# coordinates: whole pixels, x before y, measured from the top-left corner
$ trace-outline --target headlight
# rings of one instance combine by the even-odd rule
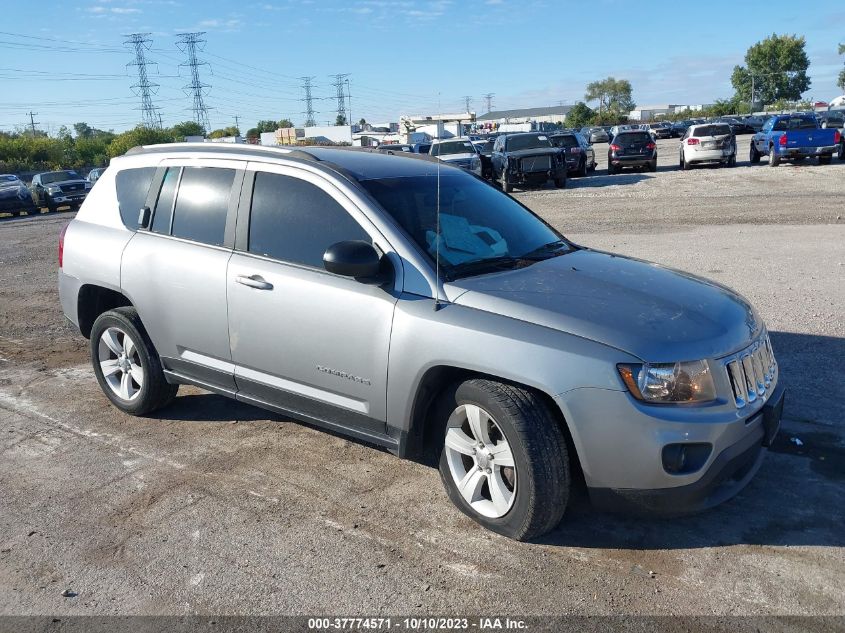
[[[47,192],[51,194],[58,194],[62,193],[61,188],[57,186],[48,186],[47,188]]]
[[[647,403],[674,403],[710,401],[716,399],[715,386],[706,360],[685,362],[650,364],[619,364],[618,369],[623,380],[634,397]]]
[[[85,184],[85,188],[86,190],[90,190],[93,186],[93,183],[89,182],[86,182]]]

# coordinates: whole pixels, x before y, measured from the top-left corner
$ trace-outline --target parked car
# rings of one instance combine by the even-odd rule
[[[580,130],[580,132],[587,140],[591,144],[609,142],[609,136],[606,130],[600,127],[585,127]]]
[[[409,144],[397,144],[382,144],[377,147],[377,150],[380,152],[389,154],[404,153],[413,153],[413,146]]]
[[[472,142],[481,160],[482,173],[482,177],[489,180],[492,179],[492,158],[493,148],[495,141],[494,139],[485,139]]]
[[[647,124],[647,128],[650,132],[653,138],[660,139],[666,139],[671,138],[671,129],[668,124],[661,122],[656,123]]]
[[[585,177],[587,173],[595,170],[596,166],[595,153],[593,147],[581,133],[564,133],[562,134],[551,134],[550,139],[553,146],[561,148],[565,155],[566,163],[568,172],[578,176]]]
[[[761,131],[752,137],[750,145],[750,163],[759,163],[762,156],[768,156],[770,167],[778,166],[781,160],[799,161],[814,156],[818,158],[819,164],[829,164],[834,153],[838,151],[841,140],[839,129],[821,129],[814,115],[775,115],[766,122]]]
[[[88,192],[92,188],[92,183],[82,178],[75,170],[62,170],[37,174],[32,178],[31,187],[32,196],[36,205],[41,208],[45,207],[51,212],[55,211],[62,206],[78,207],[85,199]]]
[[[611,140],[619,133],[623,131],[626,131],[635,129],[639,129],[639,125],[629,124],[624,125],[611,126],[609,135]]]
[[[816,113],[816,116],[819,121],[820,127],[825,128],[823,129],[830,128],[841,129],[845,128],[845,111],[828,111]]]
[[[732,167],[736,165],[736,157],[737,151],[736,140],[729,125],[724,123],[707,124],[690,126],[681,141],[679,147],[679,162],[680,168],[685,170],[699,164],[715,163]]]
[[[689,127],[693,122],[689,120],[681,120],[673,123],[670,128],[672,137],[675,138],[682,138],[686,132]]]
[[[92,184],[96,182],[105,170],[107,168],[95,168],[90,170],[87,176],[87,180]]]
[[[27,187],[16,175],[10,174],[0,174],[0,212],[6,212],[15,215],[21,215],[25,213],[32,215],[39,212],[33,201],[31,193]]]
[[[471,140],[466,137],[457,137],[453,138],[433,141],[429,151],[429,155],[436,157],[441,161],[455,166],[463,168],[477,175],[481,176],[482,172],[482,166],[481,159],[474,147]]]
[[[445,164],[332,148],[279,149],[230,144],[169,144],[135,149],[114,161],[59,239],[59,294],[64,314],[89,341],[93,372],[106,398],[125,414],[148,415],[172,402],[181,383],[193,385],[386,448],[392,453],[438,467],[446,492],[459,509],[485,527],[515,539],[530,539],[553,529],[564,514],[573,480],[582,479],[596,505],[676,514],[709,508],[737,494],[752,478],[779,428],[784,390],[764,321],[744,298],[721,285],[652,264],[575,245],[517,201],[462,170]]]
[[[515,133],[501,136],[496,139],[491,157],[492,165],[492,181],[498,181],[505,192],[510,192],[515,185],[539,186],[552,180],[557,188],[566,187],[567,168],[564,154],[552,145],[547,135],[542,133]]]
[[[646,168],[650,171],[655,172],[657,168],[657,150],[655,142],[650,133],[643,130],[624,130],[615,135],[608,149],[608,173],[612,175],[618,173],[625,167]]]
[[[722,117],[715,122],[718,123],[725,123],[729,125],[731,129],[731,133],[735,136],[739,135],[752,134],[756,133],[756,130],[750,125],[739,119],[730,117]]]

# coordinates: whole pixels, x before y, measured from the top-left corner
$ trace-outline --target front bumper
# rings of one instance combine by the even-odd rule
[[[81,190],[83,191],[65,192],[58,194],[46,194],[46,200],[49,204],[54,206],[80,204],[85,200],[88,190]]]
[[[535,172],[523,172],[520,170],[509,170],[507,173],[507,179],[508,183],[517,185],[526,184],[542,184],[548,181],[565,178],[569,170],[567,164],[563,163],[552,167],[553,169]]]
[[[11,197],[6,197],[0,198],[0,211],[10,211],[31,210],[35,206],[31,197],[22,198],[18,196]]]
[[[667,514],[682,514],[699,511],[716,505],[736,495],[753,477],[762,461],[765,450],[779,429],[785,389],[778,383],[762,402],[750,410],[736,409],[732,402],[696,407],[643,405],[627,392],[594,389],[578,389],[556,398],[569,426],[590,496],[595,504],[606,509]],[[706,443],[712,447],[707,458],[696,471],[672,475],[663,468],[662,448],[675,443],[684,444]]]

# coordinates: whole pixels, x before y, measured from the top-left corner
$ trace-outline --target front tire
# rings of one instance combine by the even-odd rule
[[[441,425],[439,471],[449,497],[460,510],[487,529],[517,540],[526,540],[543,534],[555,528],[562,518],[569,498],[570,480],[566,443],[558,423],[545,403],[535,392],[511,385],[483,379],[472,379],[452,386],[439,400],[436,412]]]
[[[145,330],[136,310],[131,307],[122,307],[101,314],[95,321],[91,331],[90,346],[92,364],[99,384],[104,393],[117,408],[126,413],[139,416],[148,414],[170,403],[178,391],[178,385],[170,385],[165,379],[159,356]]]
[[[513,185],[507,181],[507,174],[506,170],[503,170],[501,176],[501,185],[502,189],[505,193],[509,193],[513,191]]]

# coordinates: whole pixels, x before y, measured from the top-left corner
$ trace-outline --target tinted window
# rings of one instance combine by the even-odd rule
[[[223,245],[229,198],[235,174],[235,169],[185,167],[183,172],[178,191],[172,224],[172,235],[178,237],[213,245]]]
[[[475,149],[470,141],[449,141],[433,145],[432,145],[429,153],[434,156],[455,154],[474,153]]]
[[[138,229],[138,221],[141,208],[145,205],[151,182],[155,173],[156,167],[146,167],[142,168],[126,169],[117,172],[115,179],[115,183],[120,215],[123,223],[128,228],[134,230]]]
[[[552,142],[556,147],[569,148],[578,147],[579,145],[577,138],[573,135],[568,135],[564,136],[556,136],[552,137]]]
[[[616,135],[614,142],[627,144],[644,143],[653,142],[650,134],[646,132],[625,132]]]
[[[506,147],[507,151],[517,151],[525,149],[530,149],[546,147],[550,147],[551,144],[546,135],[519,135],[506,138]]]
[[[559,240],[561,236],[509,196],[469,175],[450,174],[440,178],[440,262],[447,276],[464,263],[524,256]],[[366,180],[360,183],[396,221],[419,246],[434,259],[436,255],[438,238],[437,217],[438,179],[434,176],[412,176],[412,177]]]
[[[727,125],[711,125],[707,126],[696,127],[691,135],[698,137],[711,136],[722,136],[731,134],[731,128]]]
[[[796,117],[789,119],[789,129],[817,129],[817,124],[815,118]]]
[[[181,168],[177,167],[167,168],[155,206],[153,220],[151,228],[153,232],[165,234],[170,234],[174,201]]]
[[[289,176],[258,172],[256,176],[252,199],[248,246],[250,252],[271,257],[285,261],[323,269],[323,256],[328,247],[340,241],[353,240],[372,241],[356,221],[327,193],[311,183]]]

